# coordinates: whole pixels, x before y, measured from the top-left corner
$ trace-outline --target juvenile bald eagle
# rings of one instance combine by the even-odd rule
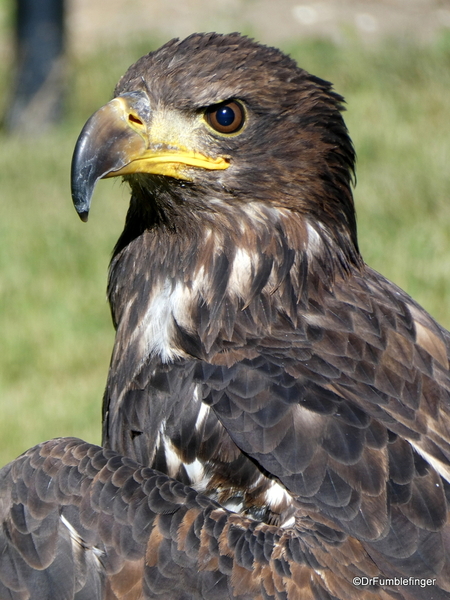
[[[1,598],[224,599],[442,599],[450,597],[450,530],[448,519],[450,463],[449,364],[450,335],[405,293],[366,265],[359,252],[351,187],[355,154],[341,114],[343,100],[327,83],[298,68],[291,58],[239,35],[206,34],[173,41],[137,61],[120,80],[113,99],[90,118],[77,141],[72,170],[74,204],[82,219],[86,221],[94,187],[99,178],[121,176],[131,185],[130,208],[111,263],[108,293],[117,334],[104,399],[102,449],[74,440],[56,440],[31,450],[3,471],[2,504],[4,531],[0,553]]]

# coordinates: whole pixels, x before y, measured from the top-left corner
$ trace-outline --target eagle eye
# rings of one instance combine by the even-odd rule
[[[234,100],[230,100],[211,106],[206,110],[205,117],[208,124],[217,132],[228,134],[235,133],[241,129],[244,123],[245,117],[244,109],[241,104]]]

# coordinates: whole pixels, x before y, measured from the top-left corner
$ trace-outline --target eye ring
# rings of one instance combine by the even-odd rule
[[[245,120],[245,113],[241,104],[235,100],[230,100],[210,106],[205,113],[205,118],[208,124],[217,132],[225,134],[230,134],[238,132],[244,124]]]

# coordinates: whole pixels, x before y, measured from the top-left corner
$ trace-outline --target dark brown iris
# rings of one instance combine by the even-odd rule
[[[214,105],[208,108],[205,115],[208,123],[213,129],[220,133],[230,134],[238,131],[244,125],[244,111],[240,103],[234,100],[231,100]]]

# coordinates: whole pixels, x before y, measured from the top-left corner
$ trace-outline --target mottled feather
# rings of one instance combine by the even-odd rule
[[[163,597],[172,600],[226,598],[238,600],[300,598],[331,600],[337,597],[347,597],[354,592],[350,578],[359,575],[376,575],[378,570],[361,544],[326,525],[303,518],[298,520],[296,529],[277,528],[228,511],[209,498],[162,474],[115,453],[73,438],[59,438],[34,447],[0,471],[2,533],[0,537],[0,598],[15,600],[95,599],[99,598],[137,600]],[[36,568],[26,547],[16,543],[19,535],[32,547],[39,549],[40,530],[55,541],[47,551],[45,568]],[[41,490],[40,496],[21,502],[18,493],[27,475],[44,480],[51,473],[52,486]],[[400,597],[378,586],[358,589],[358,598],[365,600],[384,600]],[[80,476],[69,492],[65,485],[75,462]],[[41,516],[27,523],[13,514],[32,513],[36,508]],[[437,590],[436,599],[445,597]]]

